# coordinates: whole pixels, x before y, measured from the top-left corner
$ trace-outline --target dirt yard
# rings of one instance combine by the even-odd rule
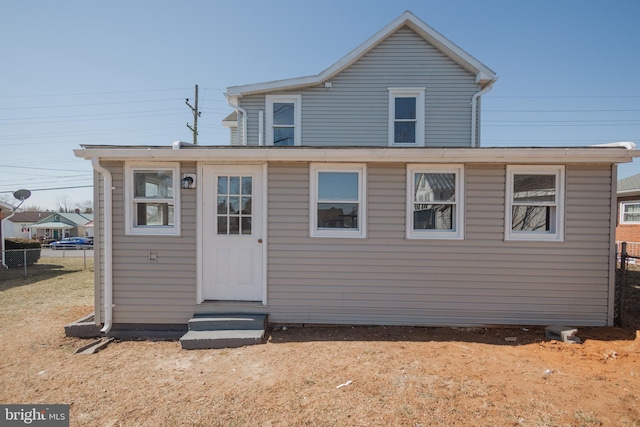
[[[186,351],[177,342],[117,341],[95,355],[73,355],[74,350],[90,341],[66,338],[62,326],[92,311],[92,273],[69,260],[41,260],[57,264],[58,273],[31,283],[0,275],[0,403],[66,403],[71,405],[71,426],[501,426],[640,426],[640,340],[634,328],[580,328],[578,334],[585,342],[579,346],[547,340],[541,327],[484,329],[370,327],[296,328],[272,330],[268,344],[234,349]]]

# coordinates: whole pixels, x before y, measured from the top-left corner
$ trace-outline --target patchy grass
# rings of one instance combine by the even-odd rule
[[[578,331],[585,344],[573,345],[545,340],[543,328],[503,328],[329,327],[272,329],[268,344],[232,349],[191,351],[181,350],[178,342],[116,341],[95,355],[76,355],[72,352],[88,341],[64,337],[63,326],[93,310],[93,268],[83,269],[83,259],[41,259],[42,272],[27,279],[0,275],[0,374],[0,403],[65,403],[71,405],[71,426],[483,426],[640,426],[640,340],[635,340],[635,330],[612,328],[583,328]],[[517,337],[517,343],[507,343],[504,337]]]
[[[85,261],[81,258],[41,258],[37,264],[28,267],[28,276],[24,277],[23,269],[0,270],[0,319],[6,316],[21,315],[29,315],[40,312],[44,309],[50,309],[56,307],[63,309],[78,304],[93,304],[93,259],[87,259],[85,269]]]

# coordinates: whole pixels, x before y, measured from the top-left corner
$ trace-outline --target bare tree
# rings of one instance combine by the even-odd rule
[[[35,205],[26,205],[22,210],[26,212],[50,212],[53,210],[50,208],[46,208],[41,206]]]
[[[66,213],[74,211],[69,196],[65,195],[62,195],[57,197],[58,207],[58,212]]]
[[[93,201],[91,200],[84,200],[86,201],[79,202],[75,204],[75,208],[79,210],[82,213],[90,214],[93,213]]]

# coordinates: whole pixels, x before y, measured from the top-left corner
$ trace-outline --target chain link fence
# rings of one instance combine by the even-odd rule
[[[29,271],[42,257],[50,258],[81,257],[84,259],[84,268],[87,269],[87,258],[93,258],[93,246],[87,246],[85,247],[79,247],[71,249],[66,248],[55,250],[47,248],[9,249],[1,252],[2,268],[7,268],[11,270],[23,270],[24,277],[28,277]]]
[[[627,327],[637,325],[640,321],[640,243],[617,242],[616,245],[616,254],[617,256],[614,313],[614,324],[617,326]]]

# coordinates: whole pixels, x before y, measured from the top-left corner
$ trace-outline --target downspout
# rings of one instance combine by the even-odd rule
[[[471,129],[471,147],[478,147],[480,142],[476,140],[477,110],[478,98],[491,90],[493,85],[494,81],[491,81],[486,85],[479,91],[472,96],[471,104],[472,104]]]
[[[104,216],[104,269],[104,325],[101,332],[105,334],[109,332],[112,326],[113,308],[113,273],[112,269],[113,265],[112,238],[112,200],[113,196],[112,191],[112,175],[108,170],[101,166],[97,157],[91,159],[93,169],[103,176],[104,180],[103,182],[104,202],[102,211]]]
[[[242,144],[240,145],[247,146],[247,114],[246,110],[242,108],[238,105],[233,103],[232,98],[226,95],[228,104],[230,107],[242,114]]]

